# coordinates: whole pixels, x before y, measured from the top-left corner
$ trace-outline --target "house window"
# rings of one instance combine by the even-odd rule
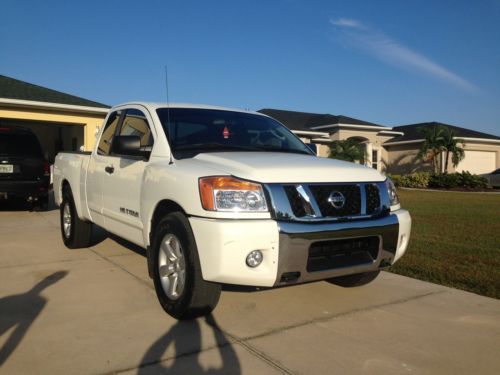
[[[372,168],[378,170],[378,151],[377,149],[373,149],[372,152]]]

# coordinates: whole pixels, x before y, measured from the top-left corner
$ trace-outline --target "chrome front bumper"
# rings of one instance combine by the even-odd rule
[[[287,221],[278,221],[279,235],[279,256],[277,277],[274,286],[328,279],[334,277],[379,270],[392,264],[403,255],[407,247],[411,229],[411,219],[408,211],[400,209],[384,217],[370,220],[363,220],[347,222],[325,223],[303,223]],[[308,272],[307,268],[310,246],[318,242],[345,239],[367,238],[365,237],[377,237],[379,246],[376,258],[359,264],[318,271]]]

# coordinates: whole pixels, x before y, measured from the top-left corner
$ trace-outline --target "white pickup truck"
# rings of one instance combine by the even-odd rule
[[[54,172],[54,189],[56,202],[60,207],[61,231],[64,244],[71,249],[90,246],[93,224],[146,249],[148,270],[153,279],[158,299],[166,312],[177,319],[187,319],[210,313],[216,307],[221,291],[221,284],[274,287],[326,279],[341,286],[363,285],[373,280],[383,268],[394,264],[406,251],[410,235],[411,221],[409,213],[401,208],[393,183],[375,170],[358,164],[318,157],[298,138],[279,122],[263,114],[216,107],[178,104],[128,103],[111,108],[100,132],[94,151],[86,153],[61,153],[56,157]]]

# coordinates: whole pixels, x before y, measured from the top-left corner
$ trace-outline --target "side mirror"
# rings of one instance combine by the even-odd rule
[[[121,136],[114,136],[112,142],[111,150],[111,154],[123,155],[128,156],[144,156],[144,152],[141,150],[140,141],[140,136],[127,135],[125,136]]]

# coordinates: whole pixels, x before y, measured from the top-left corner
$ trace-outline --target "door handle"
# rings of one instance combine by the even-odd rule
[[[112,174],[114,171],[114,166],[112,165],[108,166],[105,167],[105,172],[110,173],[108,174]]]

